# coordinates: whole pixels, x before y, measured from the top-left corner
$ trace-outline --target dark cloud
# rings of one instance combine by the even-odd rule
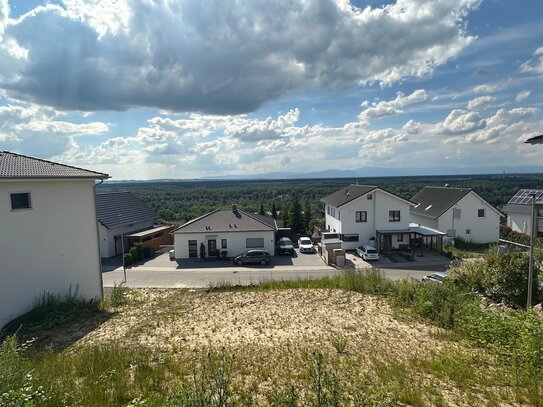
[[[80,2],[66,2],[63,8],[51,5],[37,9],[7,26],[3,37],[8,36],[29,52],[25,61],[17,64],[6,59],[0,63],[0,86],[15,97],[68,110],[124,110],[139,106],[150,106],[175,111],[196,111],[218,114],[231,114],[253,111],[266,102],[293,91],[316,86],[347,87],[359,82],[377,81],[388,83],[412,76],[427,75],[437,65],[458,54],[470,41],[460,26],[462,16],[477,0],[448,0],[437,3],[431,0],[403,1],[383,9],[358,10],[343,2],[330,0],[280,1],[255,0],[233,6],[230,2],[166,1],[123,0],[112,10],[109,2],[97,0],[90,5]],[[6,66],[16,66],[15,77],[6,73]]]

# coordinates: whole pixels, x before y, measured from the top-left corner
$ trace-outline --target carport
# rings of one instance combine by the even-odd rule
[[[398,247],[399,249],[403,248],[407,249],[410,248],[411,254],[414,255],[416,247],[420,247],[420,255],[423,256],[423,246],[427,247],[431,250],[438,253],[443,254],[443,239],[444,233],[440,231],[413,223],[410,223],[410,227],[407,229],[389,230],[376,230],[376,249],[380,252],[391,249],[388,243],[393,235],[409,235],[409,245],[406,244],[405,247]]]

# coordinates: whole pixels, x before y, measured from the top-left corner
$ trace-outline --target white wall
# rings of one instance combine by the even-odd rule
[[[531,215],[522,213],[508,213],[507,224],[510,227],[516,232],[525,233],[529,235],[531,232]]]
[[[121,235],[121,227],[119,227],[108,229],[100,223],[98,222],[99,227],[100,247],[100,253],[102,258],[109,258],[121,253],[121,244],[120,239],[117,244],[117,253],[115,249],[115,242],[114,235]],[[146,221],[128,225],[123,225],[123,234],[127,234],[138,231],[150,228],[154,225],[152,221]],[[125,240],[125,250],[128,250],[126,238]]]
[[[250,232],[228,232],[206,233],[174,233],[174,243],[175,255],[177,259],[185,259],[189,258],[189,253],[188,240],[197,240],[198,258],[199,256],[200,243],[204,243],[207,255],[208,246],[207,239],[215,239],[217,242],[217,250],[221,252],[221,239],[227,239],[227,247],[228,257],[234,257],[251,249],[263,249],[268,251],[271,255],[275,255],[275,232],[271,230],[270,231]],[[264,238],[264,248],[246,248],[246,238]]]
[[[325,206],[326,220],[326,224],[330,231],[336,230],[336,232],[344,234],[359,234],[359,240],[354,242],[344,242],[342,246],[343,250],[352,250],[363,244],[376,243],[370,242],[370,238],[376,235],[376,230],[384,230],[407,229],[409,226],[409,204],[387,193],[378,190],[371,193],[372,199],[368,200],[366,195],[360,197],[336,209],[336,218],[329,215]],[[389,222],[389,210],[400,210],[400,222]],[[356,222],[356,211],[367,211],[367,222]],[[396,247],[400,244],[409,244],[405,237],[403,242],[397,242],[395,237],[393,237],[393,246]],[[340,212],[340,220],[336,219],[338,216],[338,209]]]
[[[439,217],[438,226],[438,230],[445,233],[450,229],[456,230],[456,237],[474,243],[493,243],[499,241],[499,229],[500,215],[489,205],[483,200],[477,196],[474,192],[470,192],[459,201],[451,208]],[[459,208],[461,211],[461,219],[453,219],[453,208]],[[478,209],[485,209],[485,217],[478,218]],[[466,229],[470,229],[470,235],[466,234]]]
[[[36,299],[44,293],[66,294],[71,286],[73,291],[78,286],[78,294],[86,298],[101,298],[102,291],[93,180],[25,181],[13,182],[2,180],[0,186],[0,327],[16,317],[32,309]],[[10,192],[30,192],[32,209],[11,212]]]
[[[438,223],[438,219],[434,219],[429,217],[418,215],[419,214],[410,213],[410,220],[411,222],[437,230],[439,226]]]

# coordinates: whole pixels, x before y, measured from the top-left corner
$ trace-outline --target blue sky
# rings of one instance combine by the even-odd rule
[[[188,178],[283,171],[303,172],[370,167],[404,168],[409,167],[472,167],[542,165],[542,149],[522,143],[526,138],[543,133],[543,24],[543,2],[527,0],[520,3],[507,0],[424,0],[364,1],[328,0],[239,2],[235,7],[221,2],[118,0],[114,8],[105,0],[16,1],[0,0],[0,148],[102,171],[118,179]]]

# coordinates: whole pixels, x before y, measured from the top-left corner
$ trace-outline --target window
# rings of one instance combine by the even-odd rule
[[[397,234],[397,242],[403,242],[403,234],[401,233],[399,234]]]
[[[367,222],[367,211],[356,211],[355,214],[355,222]]]
[[[398,210],[392,210],[390,211],[389,212],[389,222],[399,222],[400,220],[400,211]]]
[[[246,238],[246,248],[263,248],[264,246],[264,238]]]
[[[328,206],[326,207],[327,211],[327,214],[330,215],[330,207]]]
[[[221,242],[221,248],[223,249],[227,249],[227,239],[222,239]]]
[[[453,219],[461,219],[461,209],[457,208],[453,208]]]
[[[197,244],[197,240],[190,240],[188,241],[189,251],[189,258],[197,258],[198,256]]]
[[[471,233],[471,229],[466,229],[466,235],[470,235]]]
[[[485,209],[478,209],[478,217],[480,218],[484,218],[485,216]]]
[[[341,236],[341,240],[342,240],[345,242],[351,242],[355,241],[358,242],[359,240],[359,235],[357,234],[344,234]]]
[[[340,220],[340,210],[338,210],[338,218],[336,219]]]
[[[12,193],[11,196],[11,208],[13,211],[27,209],[31,209],[31,206],[30,193]]]
[[[368,194],[367,196],[367,200],[372,200],[372,194]]]

